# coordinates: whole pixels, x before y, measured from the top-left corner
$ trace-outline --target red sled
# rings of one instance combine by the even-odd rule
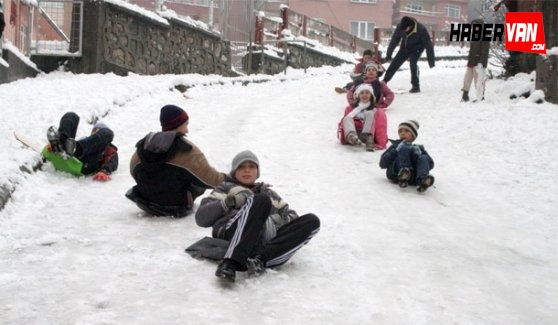
[[[387,117],[383,108],[376,108],[376,112],[374,116],[375,121],[374,124],[374,137],[375,147],[378,149],[385,149],[387,145],[388,141],[387,132]],[[349,104],[345,109],[343,117],[338,124],[337,136],[342,145],[345,145],[346,143],[344,128],[343,123],[343,118],[351,112],[353,108]],[[354,119],[355,128],[359,136],[362,133],[363,123],[361,119],[355,117]]]

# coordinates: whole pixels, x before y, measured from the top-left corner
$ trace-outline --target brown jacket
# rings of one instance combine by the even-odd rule
[[[162,206],[174,206],[181,205],[192,209],[194,200],[208,189],[214,188],[224,181],[225,174],[217,171],[208,162],[205,156],[198,147],[184,137],[172,131],[149,134],[137,143],[137,149],[130,160],[130,172],[137,184],[135,188],[136,192],[144,199]]]

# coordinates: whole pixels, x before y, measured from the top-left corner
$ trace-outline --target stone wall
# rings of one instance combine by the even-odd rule
[[[129,72],[147,75],[164,74],[184,74],[191,73],[208,74],[233,75],[231,68],[229,43],[223,40],[217,35],[207,30],[196,27],[178,18],[167,18],[168,25],[164,20],[156,20],[120,6],[100,1],[86,1],[84,5],[84,20],[83,53],[82,57],[71,59],[69,64],[70,70],[76,73],[106,73],[111,72],[121,75],[125,75]]]

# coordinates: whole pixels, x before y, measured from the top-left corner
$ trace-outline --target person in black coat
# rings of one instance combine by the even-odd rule
[[[195,199],[204,193],[206,189],[213,189],[224,181],[225,175],[212,167],[199,147],[185,137],[188,132],[189,116],[183,109],[175,105],[164,105],[160,111],[160,121],[162,130],[158,132],[151,132],[137,142],[135,151],[130,161],[130,172],[137,184],[126,193],[126,197],[135,202],[138,207],[151,215],[158,216],[184,217],[192,211]]]
[[[411,80],[412,87],[410,91],[412,93],[420,92],[419,72],[417,64],[418,60],[426,48],[427,57],[430,68],[435,67],[435,57],[433,45],[428,32],[425,26],[419,23],[412,17],[404,16],[394,32],[386,53],[386,58],[389,62],[395,48],[399,43],[399,50],[388,67],[383,80],[385,83],[389,82],[395,73],[404,62],[408,59],[410,64]]]
[[[5,25],[4,16],[2,4],[0,4],[0,38],[2,38],[4,27],[5,29]],[[0,49],[1,47],[2,43],[1,45],[0,43]]]

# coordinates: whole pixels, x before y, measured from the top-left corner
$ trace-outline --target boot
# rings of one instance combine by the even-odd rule
[[[401,188],[406,188],[408,185],[408,181],[410,180],[411,176],[411,171],[409,168],[405,167],[403,168],[401,168],[398,174],[398,183]]]
[[[354,132],[349,132],[347,135],[346,139],[348,144],[353,145],[359,145],[361,142],[358,137],[356,133]]]
[[[347,91],[347,89],[340,87],[335,87],[335,91],[340,94],[346,93]]]
[[[72,156],[75,154],[77,146],[76,140],[72,138],[67,138],[64,145],[64,151],[68,156]]]
[[[216,276],[224,280],[231,282],[235,282],[235,278],[237,267],[237,266],[236,262],[230,259],[224,259],[219,265],[216,271],[215,276]]]
[[[374,151],[374,136],[370,134],[369,134],[366,139],[365,143],[365,147],[366,151]]]
[[[254,258],[248,258],[247,261],[246,265],[248,274],[251,275],[258,276],[265,272],[265,266],[263,262],[261,261],[261,257],[257,256]]]
[[[47,139],[51,147],[53,152],[61,152],[63,151],[60,144],[60,136],[56,127],[54,126],[50,126],[47,131]]]
[[[426,191],[429,187],[433,185],[435,180],[433,176],[432,175],[428,175],[419,179],[418,180],[417,192],[422,192]]]
[[[468,102],[469,100],[469,98],[468,91],[463,90],[465,91],[463,91],[462,100],[464,102]]]
[[[419,93],[420,91],[420,87],[418,86],[413,86],[409,91],[409,93]]]

